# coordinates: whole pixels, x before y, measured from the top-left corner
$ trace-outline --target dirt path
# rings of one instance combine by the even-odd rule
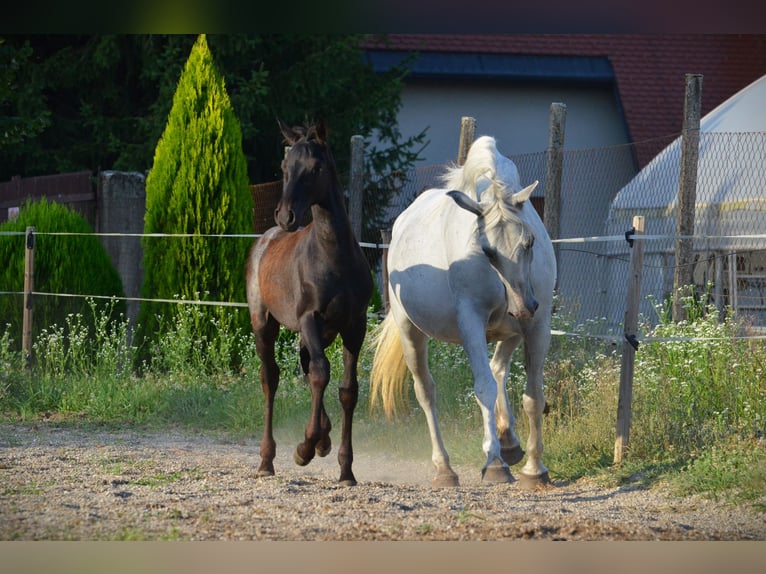
[[[489,486],[479,483],[478,469],[457,467],[463,486],[452,489],[433,489],[428,484],[431,474],[430,461],[400,461],[357,449],[354,470],[360,485],[349,489],[336,484],[338,469],[334,454],[299,468],[292,461],[292,442],[278,439],[277,477],[257,479],[258,441],[233,441],[215,437],[171,432],[84,430],[43,423],[35,426],[0,425],[0,540],[273,540],[296,541],[343,540],[766,540],[766,514],[698,498],[674,498],[656,488],[647,490],[637,485],[606,489],[586,479],[531,493],[521,491],[517,484]]]

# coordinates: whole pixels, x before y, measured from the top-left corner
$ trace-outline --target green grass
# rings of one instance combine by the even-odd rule
[[[766,511],[766,501],[764,497],[766,482],[766,457],[764,453],[766,446],[761,438],[731,439],[720,444],[716,444],[705,450],[701,455],[690,460],[682,471],[670,479],[670,483],[677,494],[704,494],[732,502],[753,501],[760,511]]]
[[[587,475],[611,484],[667,482],[677,491],[761,504],[766,485],[766,343],[738,338],[748,327],[733,316],[719,322],[717,310],[686,298],[688,320],[676,324],[666,319],[665,308],[658,308],[659,326],[643,328],[643,339],[705,337],[705,341],[642,342],[636,357],[631,435],[625,460],[619,467],[612,464],[620,361],[618,350],[595,339],[555,337],[546,364],[546,399],[550,409],[544,420],[544,459],[554,480],[572,481]],[[60,326],[51,326],[35,341],[33,366],[28,370],[8,329],[0,329],[0,412],[5,420],[37,422],[43,414],[64,424],[171,426],[235,436],[260,436],[263,426],[263,398],[258,375],[260,366],[251,334],[220,330],[220,340],[209,341],[194,332],[202,317],[195,306],[181,305],[167,319],[173,325],[152,350],[151,360],[138,365],[125,320],[109,321],[92,306],[92,321],[73,314]],[[481,416],[472,392],[472,377],[462,347],[431,341],[430,352],[443,435],[453,464],[481,467]],[[354,423],[356,450],[367,448],[418,460],[430,460],[430,444],[425,420],[411,392],[411,413],[392,423],[370,408],[367,381],[372,355],[367,349],[359,362],[360,397]],[[280,335],[277,354],[282,375],[275,405],[275,427],[300,435],[310,409],[310,392],[301,375],[295,335],[285,332]],[[529,425],[520,407],[525,381],[521,350],[512,358],[508,389],[520,438],[525,442]],[[337,340],[328,350],[333,376],[324,401],[335,428],[339,430],[341,414],[336,385],[342,369],[342,346]],[[149,477],[160,482],[174,477]],[[570,331],[579,327],[562,325]]]

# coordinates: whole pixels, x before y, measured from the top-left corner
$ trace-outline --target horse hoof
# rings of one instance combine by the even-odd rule
[[[459,480],[457,475],[453,472],[454,473],[441,473],[436,475],[432,481],[432,486],[437,488],[450,487],[455,487],[459,486]]]
[[[316,445],[316,454],[321,457],[327,456],[331,451],[332,447],[331,442],[329,437],[327,437],[326,441],[322,441]]]
[[[521,489],[529,491],[544,489],[552,486],[548,472],[547,471],[538,475],[528,475],[521,473],[519,476],[519,485]]]
[[[256,476],[259,478],[271,477],[275,474],[273,469],[259,469],[257,472]]]
[[[293,456],[294,461],[297,465],[302,466],[306,466],[311,460],[311,458],[306,459],[300,455],[298,449],[296,449]]]
[[[525,452],[520,446],[519,444],[514,447],[510,448],[501,448],[501,455],[503,460],[510,466],[514,465],[518,463],[524,458]]]
[[[348,487],[352,487],[357,485],[357,481],[355,479],[351,478],[351,479],[340,480],[339,483],[340,485]]]
[[[490,483],[509,483],[514,481],[514,479],[510,472],[508,466],[497,464],[493,464],[482,469],[482,481]]]

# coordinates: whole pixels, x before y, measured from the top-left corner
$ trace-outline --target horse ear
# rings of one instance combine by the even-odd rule
[[[287,142],[292,146],[300,138],[301,134],[299,133],[293,128],[284,123],[281,119],[278,119],[278,124],[281,132]]]
[[[536,181],[517,193],[513,194],[512,198],[512,205],[518,206],[522,204],[528,200],[534,190],[537,186],[539,182],[537,179]]]
[[[474,200],[464,193],[456,190],[447,191],[447,195],[453,199],[458,206],[474,214],[478,217],[483,217],[483,212],[479,203]]]

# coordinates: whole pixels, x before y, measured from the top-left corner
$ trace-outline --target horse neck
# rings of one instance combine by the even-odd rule
[[[313,222],[312,227],[313,231],[324,244],[334,244],[344,249],[352,242],[356,241],[346,209],[340,184],[336,179],[326,200],[321,203],[314,204],[311,208]]]

